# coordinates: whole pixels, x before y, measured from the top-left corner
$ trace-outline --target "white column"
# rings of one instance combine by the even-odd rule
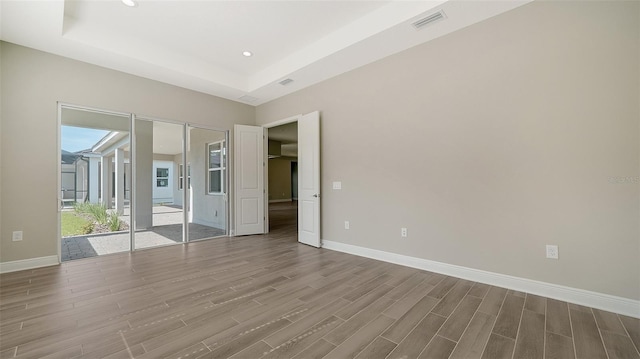
[[[136,185],[135,189],[136,203],[136,230],[148,229],[153,226],[152,210],[153,186],[153,122],[144,120],[137,120],[136,123]]]
[[[102,156],[101,159],[101,203],[107,208],[111,208],[111,200],[110,185],[109,187],[111,176],[111,158],[107,156]]]
[[[89,192],[89,202],[94,204],[99,203],[99,190],[100,192],[99,183],[99,175],[100,177],[99,168],[100,158],[94,157],[89,157],[89,170],[88,174]]]
[[[121,215],[124,213],[124,194],[125,190],[124,175],[124,153],[123,149],[119,148],[115,150],[115,207],[118,214]]]

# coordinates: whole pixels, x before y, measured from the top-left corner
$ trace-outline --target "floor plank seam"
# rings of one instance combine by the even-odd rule
[[[211,309],[211,308],[230,303],[231,302],[243,299],[251,296],[256,294],[260,294],[269,291],[268,289],[263,289],[261,290],[255,291],[242,296],[237,297],[218,303],[213,303],[213,305],[206,306],[204,309]]]
[[[546,333],[550,333],[565,338],[573,340],[573,338],[559,333],[546,329],[545,330]],[[545,319],[546,321],[546,317],[545,315]]]
[[[544,313],[543,334],[543,344],[542,351],[543,359],[546,359],[547,345],[547,319],[548,321],[547,308],[548,302],[545,297],[544,302]],[[526,306],[526,302],[525,300],[525,304]],[[529,295],[528,293],[527,296]]]
[[[573,327],[573,321],[571,313],[571,310],[567,304],[567,309],[569,318],[569,322],[571,330],[571,334],[572,336],[571,341],[573,348],[574,356],[577,357],[577,350],[575,340],[575,333]]]
[[[119,333],[123,342],[124,343],[130,358],[133,359],[134,359],[134,357],[127,342],[125,337],[124,336],[122,331],[119,332]]]
[[[591,307],[589,311],[592,317],[597,329],[600,340],[606,356],[606,357],[610,359],[609,350],[607,350],[607,346],[604,339],[602,335],[602,331],[599,325],[598,326],[598,321],[592,308]]]
[[[452,340],[454,339],[443,337],[450,340],[456,343],[456,346],[453,348],[452,353],[454,352],[458,344],[464,336],[464,335],[467,331],[472,321],[478,312],[477,308],[476,310],[471,317],[468,322],[461,334],[459,339],[457,340]]]
[[[491,335],[499,336],[499,337],[507,339],[515,342],[516,340],[512,338],[506,336],[493,332],[491,332]]]
[[[480,351],[480,357],[481,359],[485,351],[490,339],[490,337],[492,334],[492,332],[489,332],[489,335],[488,335],[486,340],[483,345],[481,350]],[[495,319],[493,319],[494,326],[497,320],[497,316],[495,316]],[[487,315],[489,314],[483,313]]]
[[[296,342],[305,338],[321,330],[334,324],[339,321],[337,319],[318,327],[312,326],[310,327],[308,332],[303,333],[297,337],[291,338],[287,341],[273,348],[268,352],[264,352],[263,355],[267,355],[279,349],[292,344],[296,343]]]
[[[616,316],[622,325],[623,329],[625,330],[626,336],[630,339],[631,339],[631,335],[627,327],[622,320],[620,316],[620,314],[616,314]],[[632,339],[631,342],[634,348],[635,348],[638,355],[640,358],[640,346],[636,345],[636,341],[635,343]],[[640,324],[638,324],[638,329],[640,329]]]
[[[196,354],[200,353],[206,349],[207,348],[201,348],[197,350],[195,350],[189,353],[182,356],[177,357],[177,359],[180,359],[187,358],[192,355],[196,355]],[[133,357],[131,358],[133,359]]]
[[[446,320],[449,318],[446,316],[440,315],[442,314],[435,313],[431,311],[430,310],[429,314],[433,314],[434,315],[445,319]]]

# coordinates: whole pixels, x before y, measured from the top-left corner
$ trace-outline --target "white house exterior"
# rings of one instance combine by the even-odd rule
[[[188,157],[189,164],[185,167],[182,163],[182,153],[157,153],[154,149],[154,131],[153,126],[137,126],[136,131],[139,136],[136,143],[138,168],[136,172],[137,184],[136,228],[141,229],[153,227],[151,207],[155,205],[175,205],[183,208],[183,191],[187,190],[189,222],[222,229],[226,227],[226,161],[225,136],[223,132],[191,128]],[[62,184],[63,204],[68,205],[78,201],[104,204],[107,208],[114,209],[122,215],[131,198],[131,179],[130,140],[128,132],[111,131],[88,150],[75,153],[62,153]],[[156,124],[145,120],[143,125],[151,125]],[[159,135],[156,141],[163,141]]]

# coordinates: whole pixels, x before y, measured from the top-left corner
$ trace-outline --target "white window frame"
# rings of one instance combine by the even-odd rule
[[[157,167],[156,170],[156,187],[158,188],[162,188],[169,187],[170,173],[170,169],[166,167]],[[166,170],[167,175],[165,176],[159,176],[158,174],[158,170]],[[162,186],[158,185],[158,181],[161,181],[164,180],[166,181],[166,185]]]
[[[184,186],[184,168],[183,164],[179,164],[178,173],[178,188],[179,190],[183,190]],[[187,185],[189,189],[190,187],[191,181],[190,174],[190,164],[188,164],[187,167]]]
[[[226,153],[225,140],[207,143],[206,148],[206,160],[207,168],[206,193],[210,195],[224,195],[226,191],[225,175],[226,167]],[[215,168],[211,168],[210,165],[211,162],[210,157],[211,150],[209,149],[214,145],[219,145],[221,153],[220,156],[220,167]],[[210,192],[211,186],[210,182],[211,178],[211,172],[220,171],[220,184],[221,192]]]

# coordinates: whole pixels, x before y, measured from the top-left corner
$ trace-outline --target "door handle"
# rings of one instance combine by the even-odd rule
[[[321,196],[318,194],[314,194],[313,196],[314,198],[318,198]]]

